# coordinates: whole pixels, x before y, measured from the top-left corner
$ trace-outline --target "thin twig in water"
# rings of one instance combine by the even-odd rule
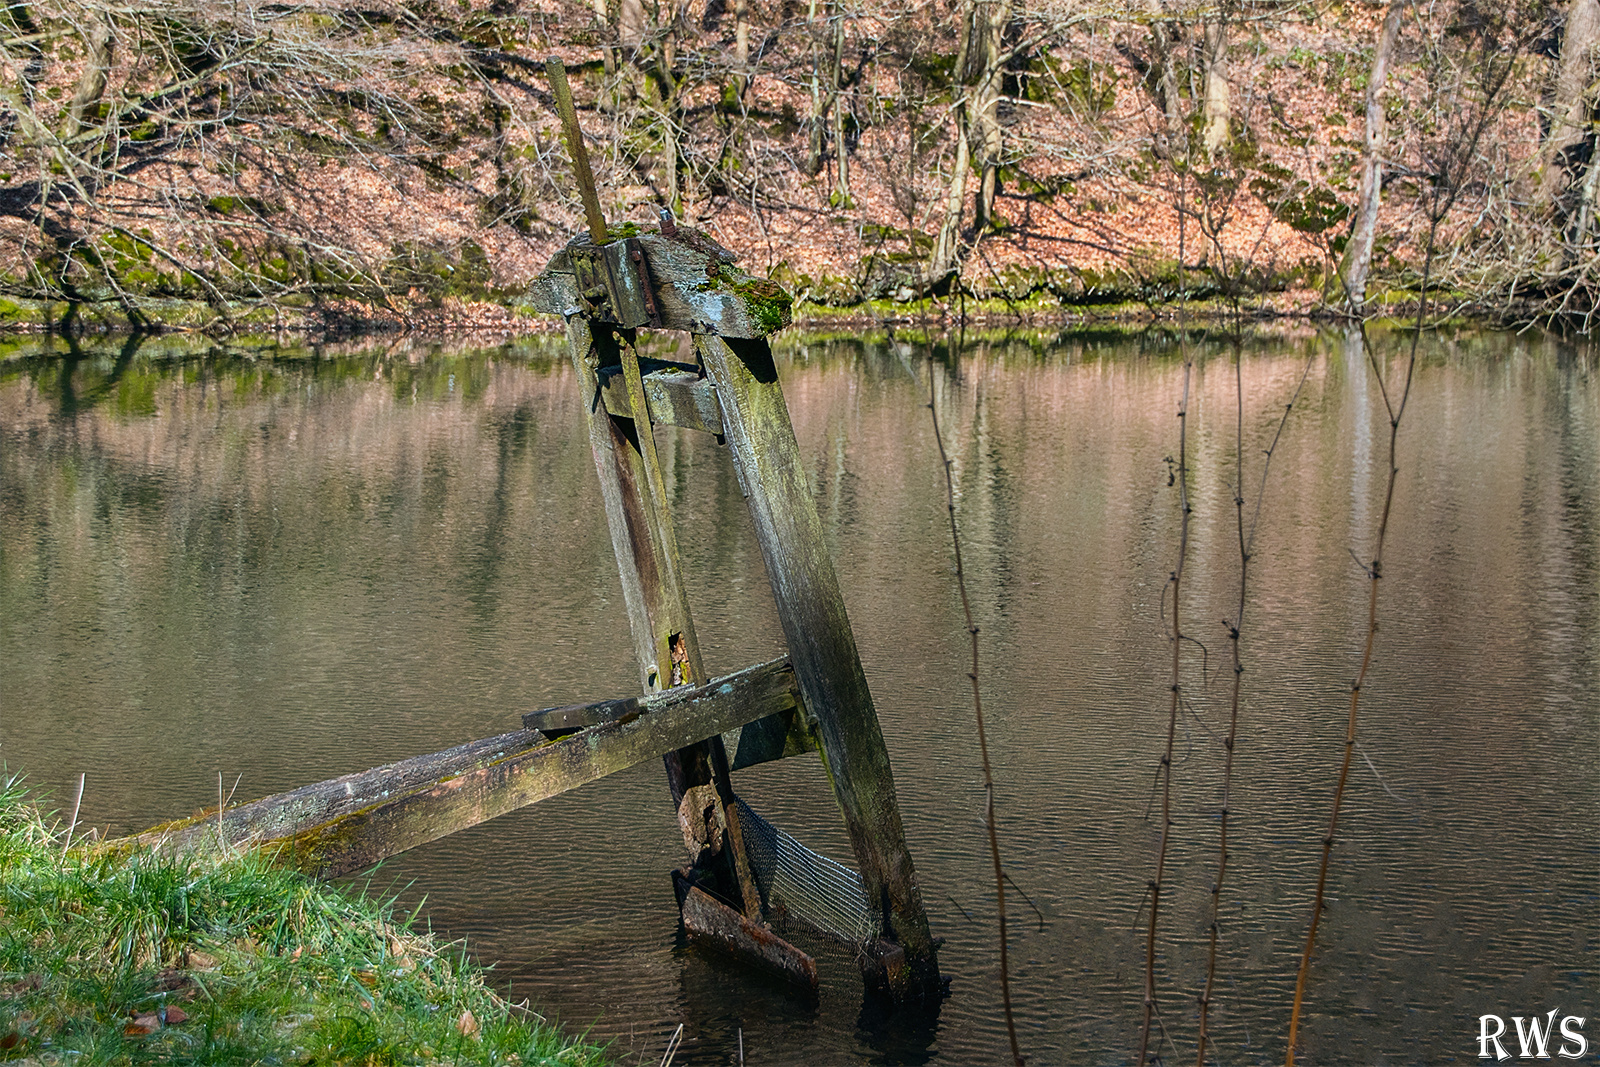
[[[1361,693],[1372,659],[1378,627],[1378,593],[1382,575],[1382,559],[1398,474],[1397,457],[1398,430],[1408,402],[1416,367],[1418,343],[1424,326],[1438,224],[1443,212],[1432,214],[1427,241],[1420,298],[1398,405],[1394,403],[1371,349],[1364,322],[1360,327],[1363,350],[1374,368],[1390,424],[1387,485],[1370,566],[1364,567],[1369,581],[1368,619],[1359,670],[1351,689],[1344,752],[1336,784],[1327,832],[1323,838],[1318,878],[1308,930],[1298,971],[1286,1049],[1285,1067],[1293,1067],[1300,1016],[1309,969],[1322,914],[1331,855],[1355,745]]]
[[[684,1024],[680,1023],[668,1043],[659,1067],[670,1067],[681,1041],[684,1028]]]
[[[1363,747],[1357,744],[1356,748],[1361,755],[1373,776],[1386,793],[1392,798],[1404,804],[1406,801],[1391,789]]]
[[[1213,883],[1206,977],[1200,1001],[1196,1067],[1204,1067],[1209,1037],[1209,1011],[1213,999],[1220,928],[1220,906],[1222,887],[1227,869],[1232,784],[1244,671],[1240,642],[1245,617],[1248,572],[1271,462],[1293,408],[1305,386],[1315,357],[1309,355],[1293,394],[1287,403],[1271,443],[1265,453],[1252,515],[1248,527],[1245,522],[1243,426],[1244,394],[1241,351],[1236,336],[1234,350],[1236,405],[1236,480],[1234,501],[1240,566],[1235,617],[1231,623],[1224,619],[1232,649],[1233,671],[1229,729],[1224,745],[1225,758],[1219,826],[1217,875]]]
[[[1023,1067],[1025,1060],[1020,1050],[1011,1003],[1005,892],[1005,878],[999,850],[994,801],[994,786],[987,745],[979,682],[979,630],[974,621],[966,584],[956,514],[951,460],[946,450],[938,422],[932,358],[928,362],[930,399],[928,404],[945,480],[947,503],[958,585],[967,629],[971,642],[971,670],[967,673],[971,683],[986,798],[986,823],[997,894],[1001,988],[1004,1014],[1012,1057],[1017,1067]]]
[[[86,774],[80,772],[80,779],[77,787],[77,791],[71,818],[63,847],[63,856],[65,856],[70,847],[73,833],[77,821],[84,789]]]
[[[1034,912],[1039,922],[1039,928],[1041,932],[1047,927],[1044,915],[1029,895],[1025,893],[1008,871],[1005,875],[1006,882],[1011,885]]]
[[[1188,542],[1191,507],[1187,491],[1187,467],[1186,436],[1189,393],[1193,369],[1193,357],[1185,349],[1183,392],[1178,415],[1180,432],[1178,461],[1172,479],[1178,490],[1181,516],[1177,560],[1168,582],[1172,590],[1172,612],[1171,633],[1172,659],[1168,726],[1165,749],[1159,771],[1163,783],[1160,838],[1154,876],[1148,887],[1150,910],[1146,940],[1144,1018],[1137,1061],[1141,1066],[1148,1062],[1151,1031],[1157,1016],[1155,985],[1155,960],[1160,898],[1171,829],[1173,759],[1181,699],[1181,651],[1184,643],[1179,614],[1180,599]]]

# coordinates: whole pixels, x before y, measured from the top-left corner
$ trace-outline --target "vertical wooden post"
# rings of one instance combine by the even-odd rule
[[[667,503],[631,334],[575,315],[567,319],[568,346],[576,373],[619,571],[643,688],[646,693],[707,680],[690,614],[670,512]],[[744,851],[735,814],[727,806],[734,800],[727,774],[727,761],[720,735],[665,756],[670,790],[689,843],[707,800],[716,802],[732,876],[749,915],[758,919],[761,905]],[[621,364],[635,418],[612,416],[602,402],[600,367]],[[714,786],[709,798],[697,787]]]
[[[767,342],[695,335],[697,351],[717,390],[727,443],[754,521],[781,623],[807,709],[815,719],[824,763],[844,818],[869,900],[878,908],[886,937],[900,946],[905,960],[882,959],[877,979],[897,1001],[935,999],[943,993],[936,956],[897,804],[889,759],[811,491]]]

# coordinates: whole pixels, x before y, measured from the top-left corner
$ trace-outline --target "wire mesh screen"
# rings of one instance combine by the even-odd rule
[[[737,806],[744,843],[759,889],[770,910],[781,910],[823,932],[859,945],[881,935],[879,916],[870,905],[858,872],[810,849],[754,812],[747,804],[741,801]]]

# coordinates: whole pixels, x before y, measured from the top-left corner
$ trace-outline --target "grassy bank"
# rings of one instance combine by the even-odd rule
[[[414,930],[389,904],[270,867],[252,855],[163,857],[147,853],[111,856],[68,844],[32,805],[17,778],[0,773],[0,1061],[52,1064],[475,1064],[511,1067],[600,1065],[609,1062],[599,1049],[569,1039],[536,1016],[505,1003],[486,986],[483,972],[460,952]]]

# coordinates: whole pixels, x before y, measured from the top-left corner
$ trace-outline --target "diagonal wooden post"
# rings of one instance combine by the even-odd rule
[[[867,895],[878,910],[885,936],[903,951],[903,961],[888,955],[877,961],[877,974],[868,974],[869,983],[883,986],[895,1001],[934,1000],[943,993],[937,960],[896,800],[889,759],[781,389],[771,351],[765,339],[742,340],[696,334],[696,349],[716,389],[731,457],[753,519],[793,665],[852,844]]]
[[[578,380],[644,692],[652,693],[706,679],[682,578],[679,555],[637,362],[629,334],[576,315],[568,319],[568,345]],[[692,853],[712,846],[711,836],[723,836],[733,884],[730,890],[753,918],[760,916],[760,898],[745,855],[736,817],[728,810],[733,798],[722,739],[714,737],[668,754],[664,760],[674,803]],[[601,367],[621,365],[634,418],[611,415],[603,401]],[[716,835],[711,835],[705,812],[713,804]]]

